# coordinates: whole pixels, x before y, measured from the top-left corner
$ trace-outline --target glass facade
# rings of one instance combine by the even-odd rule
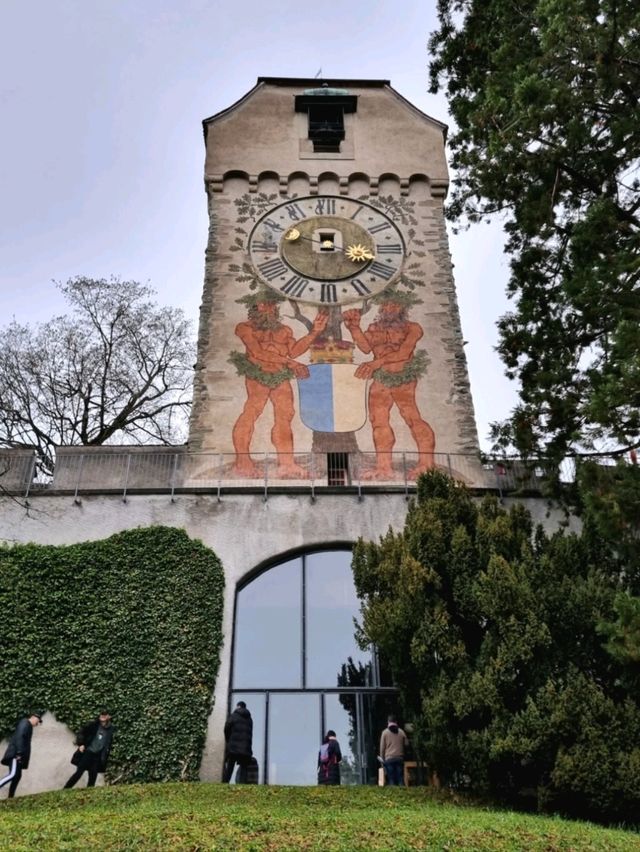
[[[351,661],[359,670],[366,671],[368,681],[371,686],[373,661],[371,651],[362,651],[357,647],[354,636],[354,619],[359,615],[359,603],[355,592],[350,565],[351,553],[343,551],[326,551],[306,555],[304,559],[304,569],[306,600],[305,626],[306,630],[306,687],[342,686],[342,668]]]
[[[351,571],[351,552],[347,550],[326,550],[305,554],[270,567],[237,591],[231,691],[231,707],[239,700],[245,701],[254,719],[253,751],[258,763],[258,779],[261,784],[316,784],[317,753],[324,731],[334,728],[342,749],[341,784],[375,783],[377,776],[377,743],[388,713],[396,710],[396,693],[382,673],[374,649],[361,650],[355,640],[355,621],[360,613]]]
[[[280,687],[302,687],[302,628],[301,617],[302,595],[302,574],[299,564],[300,560],[292,560],[276,566],[260,575],[240,591],[237,598],[234,640],[234,688],[268,688],[277,682]]]

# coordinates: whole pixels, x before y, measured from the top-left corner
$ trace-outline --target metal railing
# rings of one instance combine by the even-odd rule
[[[182,447],[105,447],[59,447],[53,482],[36,486],[39,493],[54,491],[72,493],[76,500],[83,493],[120,493],[125,502],[129,493],[169,493],[172,499],[179,492],[201,491],[214,492],[219,498],[224,491],[249,491],[262,493],[266,500],[269,493],[282,490],[308,492],[313,500],[319,492],[353,492],[360,497],[368,491],[402,491],[407,497],[414,491],[419,474],[430,467],[443,471],[474,490],[493,491],[499,494],[542,494],[550,481],[573,482],[575,477],[574,459],[567,459],[559,467],[518,459],[481,459],[479,455],[439,453],[424,458],[413,452],[374,453],[362,452],[274,454],[270,453],[246,455],[191,452]],[[28,495],[32,486],[35,456],[28,455],[4,464],[10,474],[0,486],[6,492]]]
[[[202,453],[191,453],[181,450],[135,448],[135,452],[122,448],[102,453],[97,449],[87,452],[77,451],[58,458],[53,484],[56,490],[73,491],[75,496],[87,491],[121,490],[124,500],[130,491],[150,491],[169,492],[173,498],[177,491],[214,490],[219,496],[225,489],[259,490],[266,497],[273,489],[306,490],[314,498],[319,490],[352,490],[360,495],[366,490],[385,488],[404,491],[407,495],[414,489],[418,475],[429,466],[442,470],[469,487],[500,492],[530,491],[538,494],[547,475],[543,468],[524,464],[520,461],[482,462],[478,456],[439,453],[422,460],[416,452],[372,453],[312,453],[247,455]]]
[[[34,450],[0,450],[0,493],[5,492],[9,494],[19,493],[26,499],[29,495],[34,479],[36,467],[36,454]]]

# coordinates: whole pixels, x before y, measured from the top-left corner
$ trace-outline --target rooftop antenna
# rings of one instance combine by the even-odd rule
[[[320,68],[314,76],[314,79],[321,78],[322,72],[322,68]]]

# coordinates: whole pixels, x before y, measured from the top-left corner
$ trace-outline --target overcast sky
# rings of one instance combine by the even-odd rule
[[[0,266],[1,326],[15,318],[21,322],[42,322],[65,310],[54,283],[78,275],[131,279],[150,283],[161,303],[179,306],[196,322],[201,298],[207,223],[203,178],[202,119],[228,106],[254,86],[257,76],[292,76],[387,79],[405,97],[436,119],[449,123],[445,99],[427,94],[427,37],[435,25],[435,0],[395,0],[306,3],[208,0],[3,0],[0,39],[0,106],[3,130],[0,136]],[[464,336],[481,443],[487,449],[488,423],[507,416],[516,395],[494,350],[497,318],[508,308],[504,292],[506,269],[499,225],[483,225],[451,239]]]

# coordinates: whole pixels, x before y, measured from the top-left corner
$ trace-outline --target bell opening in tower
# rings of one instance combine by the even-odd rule
[[[322,104],[309,107],[309,139],[313,142],[314,152],[340,152],[340,142],[345,138],[343,107],[339,106]]]

